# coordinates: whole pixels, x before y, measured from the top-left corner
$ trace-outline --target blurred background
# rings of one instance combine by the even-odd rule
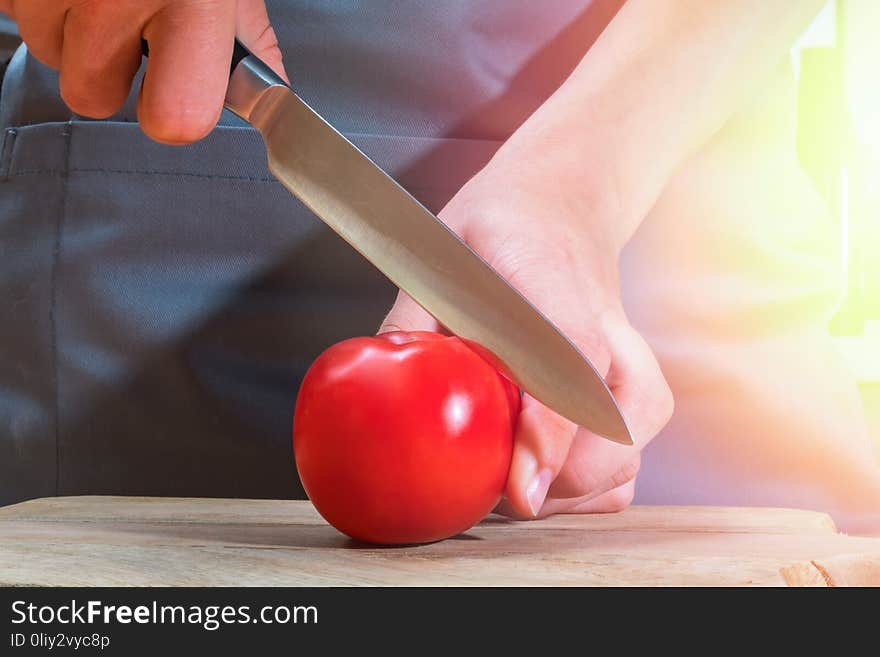
[[[880,456],[880,82],[876,66],[880,60],[880,3],[875,0],[831,0],[791,51],[798,80],[798,155],[803,166],[826,201],[842,233],[840,263],[843,277],[839,308],[828,327],[858,379],[867,416]]]

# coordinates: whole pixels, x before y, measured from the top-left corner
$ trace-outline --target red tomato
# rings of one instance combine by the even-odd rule
[[[393,332],[374,337],[352,338],[330,347],[317,358],[305,376],[298,395],[294,419],[294,447],[296,463],[305,491],[320,514],[339,531],[361,541],[386,544],[404,544],[434,541],[461,533],[480,521],[497,504],[503,492],[511,460],[514,426],[521,402],[516,386],[460,339],[429,332]]]

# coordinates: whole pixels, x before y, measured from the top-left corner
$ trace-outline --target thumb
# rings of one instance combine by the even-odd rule
[[[524,399],[516,430],[514,450],[506,488],[507,508],[515,516],[526,518],[537,517],[543,505],[552,484],[564,467],[578,431],[577,425],[548,408],[527,394]],[[601,335],[582,329],[571,328],[566,333],[589,358],[603,377],[609,369],[610,354],[606,343]],[[569,326],[586,326],[586,319],[583,323],[577,322]],[[562,323],[563,331],[568,323]]]
[[[426,311],[408,295],[404,292],[400,291],[395,303],[379,328],[378,333],[383,333],[391,331],[425,331],[444,332],[437,320]]]
[[[237,27],[236,32],[239,39],[250,49],[252,53],[263,61],[287,82],[289,82],[282,60],[282,55],[274,29],[271,25],[264,0],[239,0],[237,12]]]

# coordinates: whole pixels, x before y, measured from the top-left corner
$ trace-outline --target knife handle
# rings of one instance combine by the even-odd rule
[[[236,38],[234,42],[234,47],[230,69],[230,76],[238,64],[247,57],[253,54]],[[149,45],[147,40],[142,38],[141,41],[141,49],[144,57],[149,57]]]

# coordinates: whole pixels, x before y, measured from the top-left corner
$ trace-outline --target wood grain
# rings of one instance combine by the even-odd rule
[[[812,587],[853,587],[880,586],[880,556],[874,555],[852,554],[846,554],[799,563],[781,569],[781,574],[784,580],[789,586]]]
[[[463,585],[523,585],[696,586],[783,585],[797,582],[780,572],[801,564],[857,554],[863,559],[880,558],[880,539],[840,535],[826,514],[788,509],[636,506],[616,515],[558,516],[539,521],[517,522],[493,515],[462,536],[427,545],[391,548],[368,546],[351,541],[326,524],[309,503],[292,501],[97,497],[43,498],[0,509],[0,585],[185,585],[190,586]]]

